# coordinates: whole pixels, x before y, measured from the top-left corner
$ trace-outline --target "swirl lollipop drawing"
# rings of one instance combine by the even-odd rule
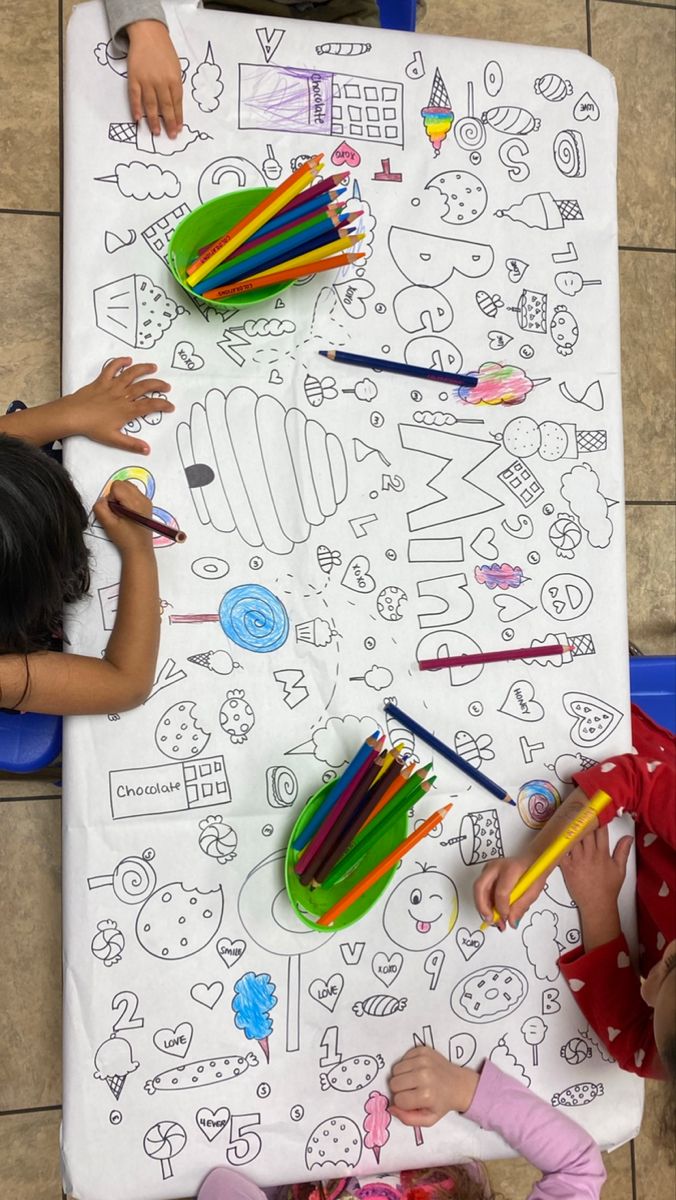
[[[113,873],[88,878],[87,882],[90,890],[111,885],[117,899],[128,904],[138,904],[144,902],[156,889],[156,873],[150,864],[154,854],[153,849],[146,849],[141,857],[135,856],[126,857],[119,862]]]
[[[381,1092],[375,1090],[370,1093],[364,1105],[365,1117],[363,1128],[365,1133],[364,1146],[368,1149],[372,1150],[377,1163],[380,1164],[380,1151],[389,1139],[389,1127],[391,1120],[388,1098]]]
[[[329,931],[317,932],[301,924],[288,899],[284,881],[285,848],[274,852],[255,866],[244,881],[238,896],[238,915],[245,929],[254,942],[266,952],[287,958],[287,987],[286,1052],[296,1052],[300,1046],[300,1003],[301,955],[318,949],[334,935]]]
[[[170,623],[190,623],[219,622],[224,634],[241,648],[254,653],[269,653],[278,649],[286,642],[289,630],[289,619],[286,609],[277,596],[262,585],[251,583],[232,587],[223,597],[217,614],[172,614],[169,619]]]
[[[248,1040],[257,1040],[268,1063],[270,1059],[269,1037],[273,1029],[273,1022],[269,1015],[271,1009],[277,1005],[276,988],[269,974],[248,972],[235,983],[233,1000],[231,1006],[235,1014],[235,1026],[242,1031]]]
[[[143,1141],[143,1149],[150,1158],[160,1160],[163,1180],[167,1180],[173,1177],[173,1170],[170,1160],[184,1149],[187,1139],[186,1131],[180,1123],[173,1121],[159,1121],[146,1132]]]

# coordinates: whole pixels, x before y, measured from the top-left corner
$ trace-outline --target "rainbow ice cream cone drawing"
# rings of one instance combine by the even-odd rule
[[[420,110],[425,132],[434,149],[434,157],[439,155],[441,146],[452,129],[454,114],[446,87],[437,67],[434,76],[428,105]]]

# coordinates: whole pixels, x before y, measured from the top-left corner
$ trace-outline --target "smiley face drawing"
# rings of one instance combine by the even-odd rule
[[[383,926],[390,940],[403,949],[415,951],[425,951],[437,945],[447,937],[455,925],[458,915],[458,895],[453,881],[435,868],[421,865],[419,871],[405,877],[393,890],[387,902],[383,915]]]

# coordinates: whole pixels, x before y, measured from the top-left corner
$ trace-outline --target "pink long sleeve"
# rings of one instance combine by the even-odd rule
[[[543,1176],[530,1193],[529,1200],[598,1200],[606,1175],[600,1152],[595,1142],[579,1125],[538,1097],[487,1060],[482,1068],[479,1083],[472,1104],[464,1116],[483,1128],[496,1132],[524,1158],[543,1172]]]

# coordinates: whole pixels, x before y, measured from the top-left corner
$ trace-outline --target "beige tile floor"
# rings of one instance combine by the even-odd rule
[[[606,64],[616,76],[621,109],[619,201],[630,636],[647,653],[675,653],[676,627],[674,610],[676,523],[674,351],[676,245],[674,191],[674,64],[676,4],[658,0],[429,0],[422,31],[577,48]],[[60,802],[51,781],[0,779],[0,1048],[0,1200],[60,1200],[58,1147],[61,1089],[60,1040]],[[61,21],[72,0],[0,0],[0,78],[4,80],[0,142],[0,232],[5,283],[0,350],[0,409],[16,396],[34,404],[57,394],[59,375],[59,54]],[[604,1200],[670,1200],[676,1193],[676,1177],[657,1133],[658,1085],[648,1087],[644,1128],[635,1143],[608,1156]],[[494,1186],[508,1200],[521,1200],[535,1174],[526,1164],[512,1161],[491,1166]],[[19,255],[31,268],[12,278],[7,268]]]

